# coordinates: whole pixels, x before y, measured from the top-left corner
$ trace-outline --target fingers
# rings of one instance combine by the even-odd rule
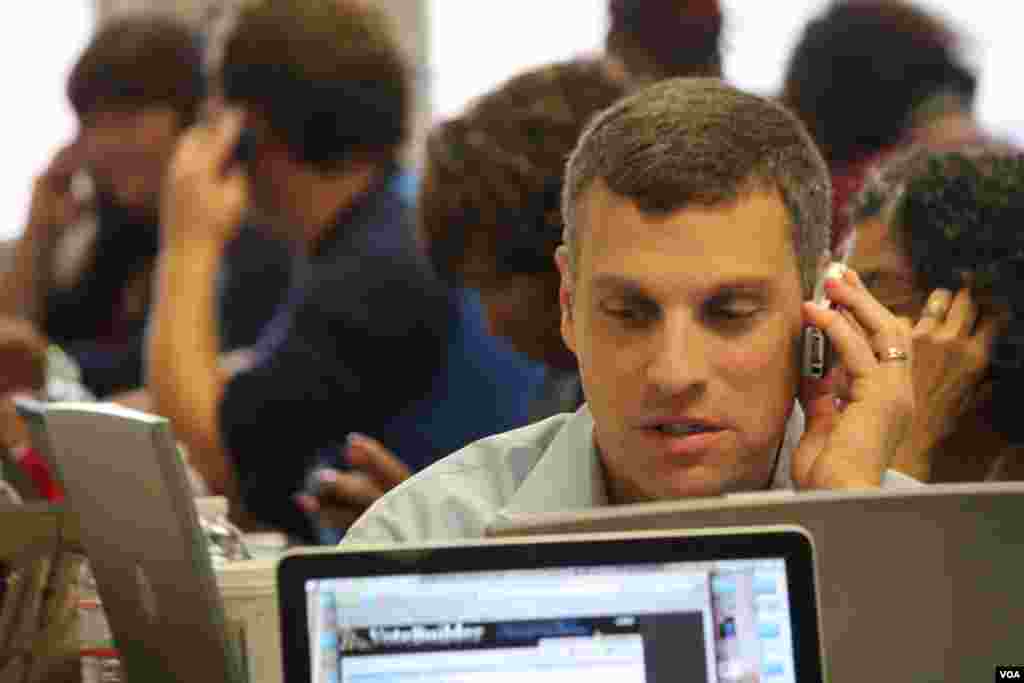
[[[948,329],[950,333],[958,336],[969,335],[973,331],[979,315],[979,309],[969,289],[965,287],[960,289],[949,308],[944,327]]]
[[[319,487],[318,495],[323,505],[349,506],[364,509],[368,507],[386,492],[375,481],[368,476],[360,472],[340,472],[336,470],[324,470],[319,473],[318,479]]]
[[[843,365],[855,376],[864,375],[877,365],[877,360],[868,340],[853,327],[838,311],[823,309],[811,302],[805,302],[803,310],[808,323],[824,331],[843,361]]]
[[[66,144],[58,150],[51,160],[45,172],[49,175],[68,176],[72,175],[82,166],[81,153],[82,143],[77,139]]]
[[[891,334],[895,316],[879,302],[865,287],[856,272],[851,269],[846,272],[842,279],[831,279],[826,282],[826,287],[833,302],[844,307],[856,320],[867,335],[873,339],[886,337]]]
[[[216,119],[201,125],[192,126],[183,136],[176,154],[178,166],[182,165],[186,168],[203,167],[219,175],[221,170],[227,168],[243,126],[244,113],[236,109],[226,109]]]
[[[952,304],[953,296],[949,290],[943,289],[937,289],[929,297],[914,328],[914,333],[923,334],[930,332],[939,326],[946,318]]]
[[[236,108],[224,109],[222,114],[217,118],[213,130],[213,143],[211,149],[211,161],[216,168],[225,168],[230,162],[244,125],[244,112]]]
[[[969,287],[963,287],[954,296],[947,290],[936,290],[931,294],[914,331],[915,344],[939,344],[951,349],[956,349],[958,354],[958,365],[965,371],[979,371],[987,367],[992,344],[1005,322],[1005,316],[988,313],[983,315]]]
[[[877,366],[879,355],[894,350],[910,353],[910,330],[906,323],[883,306],[867,289],[854,270],[848,270],[841,279],[829,279],[826,284],[830,299],[845,310],[841,313],[831,310],[823,310],[809,303],[805,305],[806,316],[812,324],[824,330],[841,356],[844,364],[853,378],[863,376]],[[894,361],[893,365],[908,365]]]
[[[294,496],[294,501],[301,510],[311,517],[315,518],[323,526],[341,530],[348,529],[359,517],[364,510],[344,506],[324,505],[314,496],[307,494],[298,494]]]
[[[390,451],[379,442],[372,438],[362,434],[354,433],[349,435],[347,457],[350,463],[362,473],[369,477],[384,493],[409,478],[412,474],[410,469]]]

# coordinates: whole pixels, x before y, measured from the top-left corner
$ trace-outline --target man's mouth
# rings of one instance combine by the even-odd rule
[[[688,424],[672,423],[670,424],[664,424],[656,425],[655,429],[661,433],[672,436],[685,436],[712,431],[718,431],[718,429],[707,425],[697,424]]]

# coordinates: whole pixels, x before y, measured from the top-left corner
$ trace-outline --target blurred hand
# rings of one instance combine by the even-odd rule
[[[73,142],[66,145],[56,153],[46,168],[35,178],[29,211],[29,224],[32,229],[45,231],[56,236],[82,216],[83,206],[74,196],[71,190],[73,177],[82,167],[78,145]]]
[[[33,323],[28,320],[0,315],[0,395],[21,391],[35,391],[43,389],[46,383],[48,341]]]
[[[914,362],[913,377],[916,407],[909,440],[896,452],[893,467],[924,482],[930,477],[937,445],[954,432],[958,421],[972,405],[981,381],[989,364],[991,346],[1002,321],[993,315],[982,316],[968,288],[963,288],[954,297],[949,290],[937,290],[931,294],[912,333]]]
[[[324,526],[341,530],[348,529],[376,500],[411,476],[409,468],[390,451],[376,440],[362,434],[352,434],[349,438],[346,457],[353,469],[345,472],[332,469],[321,470],[318,474],[318,495],[300,494],[296,497],[296,503],[309,514],[317,515]]]
[[[18,448],[29,444],[29,434],[27,426],[17,413],[14,401],[16,394],[11,393],[0,396],[0,447],[12,451]]]
[[[911,329],[907,323],[894,315],[874,298],[854,271],[850,269],[842,279],[829,280],[826,285],[831,300],[842,307],[843,311],[820,309],[812,303],[805,304],[804,313],[806,322],[823,330],[838,353],[841,365],[820,380],[804,380],[800,398],[806,417],[805,431],[793,455],[792,475],[797,487],[838,489],[876,487],[880,484],[885,471],[908,436],[914,409],[914,391],[912,373]],[[886,358],[890,349],[905,351],[909,357],[903,360]],[[841,377],[849,386],[839,386]],[[846,405],[840,408],[839,397]]]
[[[248,202],[248,181],[243,169],[230,161],[243,125],[243,113],[237,110],[224,110],[212,121],[192,126],[182,137],[175,151],[165,183],[161,204],[161,225],[165,241],[173,244],[211,241],[220,246],[228,243],[236,234]]]

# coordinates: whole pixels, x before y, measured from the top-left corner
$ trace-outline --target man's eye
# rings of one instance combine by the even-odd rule
[[[648,322],[654,315],[649,308],[641,305],[625,304],[610,304],[602,306],[603,312],[607,315],[626,324],[636,325]]]
[[[722,320],[733,321],[745,320],[751,318],[761,311],[761,307],[751,303],[742,303],[732,302],[730,303],[713,303],[708,306],[708,314],[713,318]]]

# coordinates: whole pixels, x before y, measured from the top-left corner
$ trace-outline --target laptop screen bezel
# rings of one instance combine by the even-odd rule
[[[789,529],[767,532],[719,530],[692,535],[669,533],[581,534],[513,539],[474,541],[465,545],[395,546],[371,549],[366,547],[288,554],[280,560],[277,573],[284,679],[290,683],[312,681],[309,623],[306,597],[307,581],[395,575],[609,566],[764,559],[784,559],[790,607],[795,672],[802,683],[823,681],[821,640],[812,544],[804,531]]]

